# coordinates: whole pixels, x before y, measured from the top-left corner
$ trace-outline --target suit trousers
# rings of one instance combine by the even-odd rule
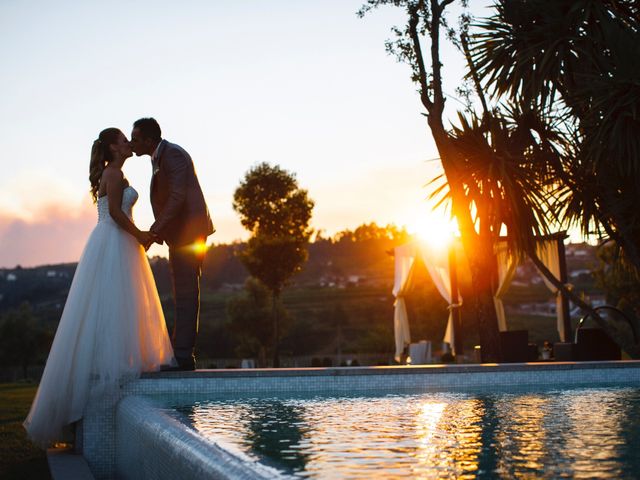
[[[176,359],[180,364],[186,364],[194,362],[194,350],[199,321],[200,295],[199,285],[200,281],[203,257],[188,246],[184,247],[175,247],[169,246],[169,257],[175,306],[174,326],[171,339]]]

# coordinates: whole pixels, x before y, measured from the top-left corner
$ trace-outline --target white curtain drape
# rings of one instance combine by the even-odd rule
[[[455,356],[453,320],[453,311],[458,305],[451,305],[452,300],[448,256],[445,251],[436,250],[425,244],[411,243],[394,248],[395,262],[395,274],[393,292],[395,298],[394,311],[395,360],[400,361],[403,350],[411,343],[410,330],[404,297],[412,286],[413,274],[416,257],[419,255],[422,259],[432,280],[441,296],[449,303],[449,315],[446,332],[443,340],[451,345]],[[459,302],[463,302],[460,297]]]
[[[538,242],[536,249],[536,253],[538,257],[547,268],[553,274],[556,279],[560,280],[560,266],[558,246],[558,240],[553,239]],[[565,339],[564,323],[563,321],[564,315],[562,297],[559,290],[543,275],[541,275],[546,286],[556,297],[556,305],[557,327],[561,339]]]
[[[449,305],[449,315],[446,329],[443,341],[450,344],[455,356],[455,347],[453,321],[453,308],[458,307],[452,305],[452,297],[449,267],[449,259],[446,251],[437,250],[425,244],[420,244],[420,253],[428,272],[438,291]],[[459,303],[463,302],[460,296]]]
[[[498,242],[495,247],[495,251],[497,259],[498,271],[498,287],[494,296],[494,304],[498,321],[499,331],[507,331],[506,316],[503,305],[502,298],[507,291],[514,277],[518,264],[517,258],[510,253],[506,242]]]
[[[395,356],[398,362],[403,351],[411,342],[409,325],[404,297],[411,287],[415,262],[418,255],[422,258],[430,276],[440,294],[448,302],[450,311],[447,327],[443,341],[448,342],[454,349],[453,309],[460,305],[452,305],[452,299],[448,255],[425,244],[411,243],[395,248],[395,278],[393,292],[395,298],[394,309],[394,328],[396,352]],[[513,279],[518,265],[517,259],[508,252],[506,242],[500,242],[496,247],[499,283],[494,300],[500,331],[507,331],[507,324],[502,299]],[[560,270],[559,255],[557,238],[538,242],[536,252],[542,262],[556,278],[560,279]],[[561,338],[565,338],[563,316],[563,303],[559,290],[542,275],[545,285],[556,295],[557,317],[557,327]],[[462,304],[462,297],[458,300]]]
[[[395,358],[399,363],[403,351],[411,342],[410,332],[404,296],[410,288],[413,275],[413,269],[415,261],[416,250],[413,244],[408,244],[394,248],[395,262],[395,272],[393,294],[395,298],[394,307],[394,326],[395,348]]]

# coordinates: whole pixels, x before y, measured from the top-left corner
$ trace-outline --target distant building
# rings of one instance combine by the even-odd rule
[[[243,284],[229,283],[223,283],[218,289],[218,291],[228,293],[238,292],[242,290],[244,286]]]
[[[10,282],[13,282],[17,280],[18,278],[16,274],[12,273],[8,273],[6,276],[6,280]]]
[[[531,315],[548,316],[556,316],[556,304],[554,300],[551,300],[546,302],[537,302],[523,303],[519,305],[513,306],[509,308],[509,311],[516,313],[523,313]]]
[[[583,275],[590,276],[592,272],[588,269],[577,269],[573,271],[568,275],[572,278],[575,278],[579,277]]]

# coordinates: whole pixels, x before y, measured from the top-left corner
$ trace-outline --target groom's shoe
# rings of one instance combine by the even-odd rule
[[[160,366],[160,371],[162,372],[181,371],[181,369],[179,366],[175,365],[168,365],[164,364]]]
[[[176,360],[178,364],[180,370],[185,371],[192,371],[196,369],[195,360],[195,356],[191,355],[187,357],[176,357]]]
[[[180,362],[176,370],[183,371],[193,371],[196,369],[194,363],[188,364],[180,364]]]

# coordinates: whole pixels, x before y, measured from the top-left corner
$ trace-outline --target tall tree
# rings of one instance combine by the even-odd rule
[[[443,89],[442,62],[440,54],[441,32],[445,31],[450,39],[460,34],[449,26],[444,15],[446,8],[455,0],[369,0],[358,13],[362,16],[373,9],[387,4],[403,8],[406,14],[407,22],[403,28],[396,27],[392,29],[395,39],[387,42],[387,51],[396,56],[398,60],[409,64],[412,70],[412,79],[417,85],[427,122],[439,153],[452,212],[456,218],[469,264],[474,292],[473,309],[476,313],[483,361],[492,362],[501,360],[498,324],[493,301],[497,266],[493,252],[495,241],[500,232],[494,228],[497,224],[492,217],[492,210],[477,197],[468,195],[472,190],[489,198],[490,193],[482,182],[477,182],[474,177],[465,176],[465,155],[456,139],[455,134],[447,129],[444,124],[445,96]],[[461,5],[466,6],[468,2],[461,0]],[[422,47],[426,41],[428,49]]]
[[[485,96],[481,81],[486,72],[477,52],[469,48],[469,30],[471,19],[466,13],[461,15],[458,29],[450,28],[443,14],[453,0],[370,0],[358,13],[363,14],[375,7],[388,4],[404,8],[407,15],[407,25],[402,29],[394,28],[395,40],[387,42],[387,50],[411,66],[431,132],[439,152],[444,173],[433,195],[449,200],[460,229],[476,296],[474,307],[477,317],[484,361],[496,361],[500,359],[499,337],[492,297],[496,287],[496,263],[493,248],[501,234],[506,231],[511,251],[520,256],[527,255],[549,280],[583,310],[592,313],[601,326],[608,327],[595,311],[552,275],[536,254],[537,237],[550,233],[552,227],[557,228],[558,213],[553,207],[559,194],[564,192],[561,181],[567,178],[562,167],[564,154],[571,147],[571,137],[567,129],[558,128],[564,118],[539,99],[515,95],[503,102],[494,98],[493,105]],[[445,100],[442,85],[442,66],[440,51],[440,30],[447,32],[447,36],[467,59],[470,90],[460,92],[468,97],[474,89],[483,113],[476,114],[470,100],[464,113],[459,113],[459,125],[447,130],[443,121]],[[493,64],[498,74],[504,73],[513,64],[525,71],[529,63],[518,62],[504,57]],[[638,349],[623,338],[618,338],[629,354],[637,354]],[[539,9],[544,1],[504,2],[506,4],[535,3]],[[429,44],[429,55],[423,55],[423,41]],[[555,41],[555,36],[547,34],[546,40]],[[523,77],[519,80],[525,84],[529,79]],[[468,2],[461,0],[460,4],[465,7]]]
[[[240,256],[241,260],[251,275],[259,280],[270,290],[272,298],[273,344],[273,367],[279,367],[279,342],[281,336],[278,309],[279,299],[283,289],[292,275],[299,271],[307,258],[307,246],[313,230],[309,226],[314,203],[308,196],[307,191],[299,187],[295,175],[277,166],[261,163],[249,170],[234,193],[233,208],[240,215],[242,225],[252,234]]]

